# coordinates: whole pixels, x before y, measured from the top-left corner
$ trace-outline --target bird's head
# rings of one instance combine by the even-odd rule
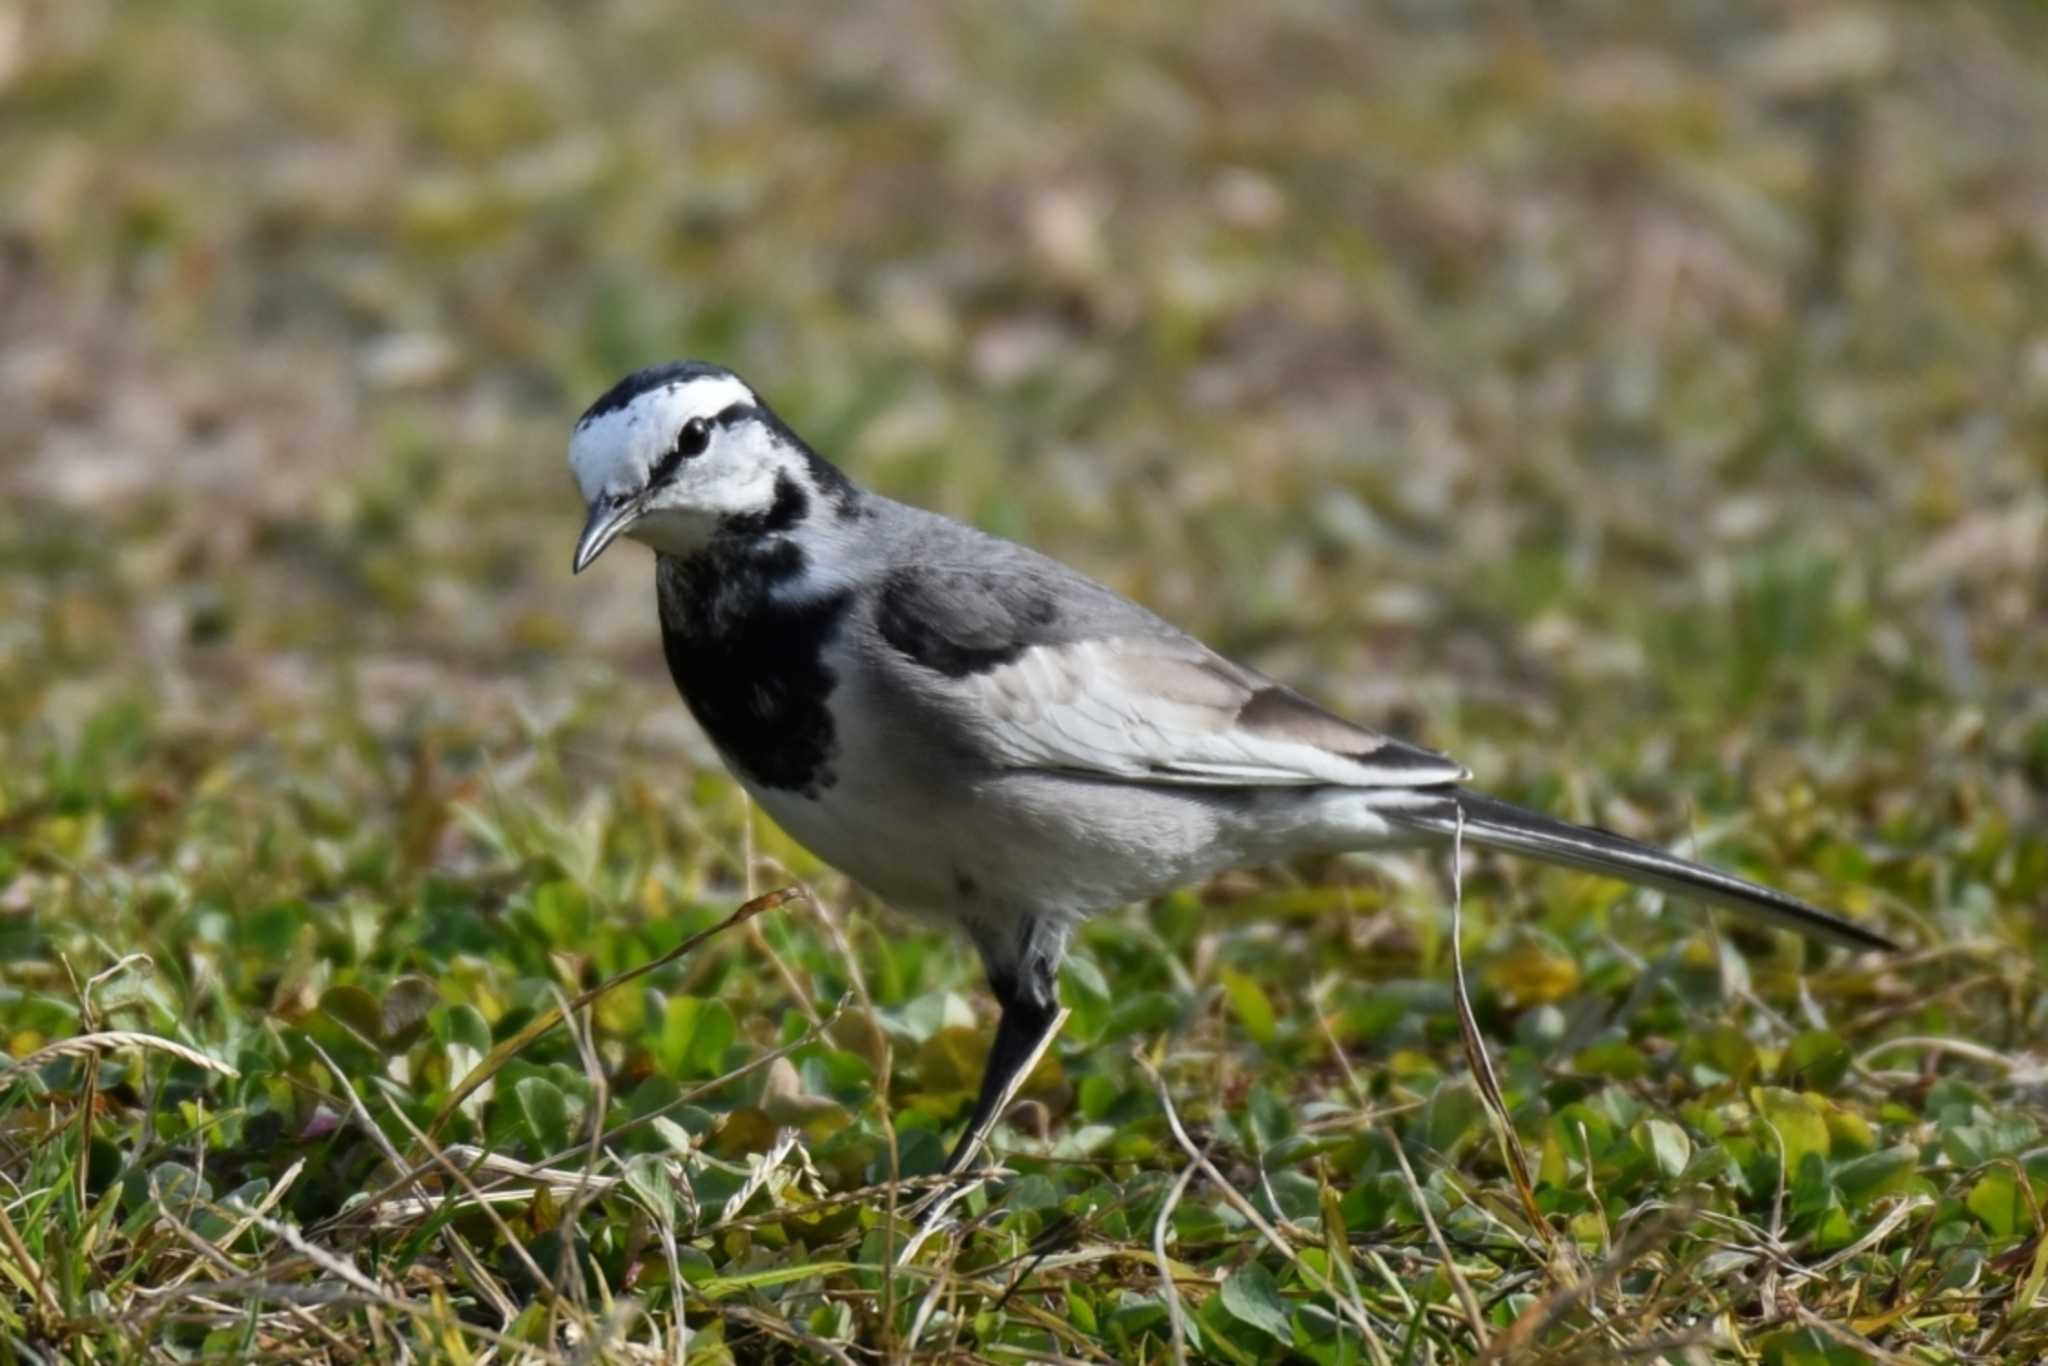
[[[737,375],[713,364],[687,361],[645,368],[623,379],[588,408],[576,424],[569,445],[569,464],[589,510],[571,567],[578,573],[623,534],[672,555],[689,555],[721,535],[760,536],[786,532],[807,516],[817,494],[843,498],[844,477],[809,451]]]

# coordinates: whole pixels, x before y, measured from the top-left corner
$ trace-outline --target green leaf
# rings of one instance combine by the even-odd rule
[[[1475,1085],[1466,1077],[1453,1077],[1439,1084],[1430,1096],[1425,1109],[1422,1137],[1429,1150],[1439,1153],[1448,1153],[1485,1123],[1486,1111]]]
[[[522,1116],[541,1156],[565,1151],[571,1143],[567,1104],[561,1089],[545,1077],[529,1076],[516,1083],[515,1094]]]
[[[1847,1203],[1859,1207],[1903,1188],[1919,1168],[1919,1151],[1914,1145],[1903,1144],[1869,1153],[1841,1164],[1834,1172],[1834,1181]]]
[[[389,1046],[401,1047],[415,1037],[440,999],[439,988],[430,979],[417,975],[408,975],[393,982],[383,995],[378,1014],[379,1038]]]
[[[212,1200],[213,1194],[211,1185],[200,1177],[191,1167],[174,1162],[163,1162],[151,1169],[148,1176],[148,1188],[151,1201],[180,1219],[184,1218],[193,1205]]]
[[[383,1036],[383,1015],[376,998],[360,986],[346,984],[330,987],[320,998],[320,1008],[323,1013],[355,1035],[359,1041],[373,1046]]]
[[[735,1018],[723,1001],[684,996],[668,1000],[656,1051],[665,1069],[673,1075],[688,1077],[712,1077],[723,1071],[724,1054],[737,1037]]]
[[[1533,936],[1523,939],[1487,966],[1483,975],[1485,983],[1513,1008],[1524,1008],[1560,1000],[1575,991],[1581,983],[1583,974],[1576,960],[1555,945]]]
[[[1243,1113],[1260,1148],[1270,1151],[1273,1146],[1291,1137],[1296,1131],[1298,1115],[1289,1101],[1261,1083],[1253,1085],[1246,1096]]]
[[[1224,1309],[1241,1322],[1265,1332],[1284,1344],[1292,1344],[1294,1339],[1288,1316],[1272,1276],[1255,1260],[1239,1268],[1226,1279],[1220,1290],[1220,1299]]]
[[[435,1035],[446,1045],[459,1045],[472,1050],[478,1055],[478,1060],[492,1048],[492,1036],[489,1024],[474,1006],[465,1003],[451,1006],[444,1011],[436,1011],[432,1017]]]
[[[717,1300],[741,1290],[773,1287],[812,1277],[842,1274],[855,1269],[855,1264],[843,1261],[824,1261],[782,1265],[735,1275],[712,1276],[693,1281],[694,1288],[706,1299]]]
[[[1994,1237],[2007,1238],[2029,1225],[2029,1215],[2014,1170],[2008,1165],[2000,1164],[1987,1169],[1972,1188],[1965,1202],[1966,1206],[1985,1226]]]
[[[1650,1153],[1660,1173],[1668,1178],[1676,1178],[1683,1173],[1690,1161],[1692,1149],[1690,1138],[1680,1126],[1664,1119],[1651,1118],[1643,1121],[1637,1139],[1638,1143]]]
[[[1062,969],[1060,991],[1062,1000],[1072,1013],[1067,1030],[1068,1040],[1090,1043],[1099,1038],[1110,1017],[1116,999],[1100,967],[1084,950],[1069,955]]]
[[[1101,1120],[1129,1093],[1127,1088],[1103,1075],[1095,1074],[1081,1079],[1078,1091],[1079,1108],[1083,1117],[1089,1120]]]
[[[1063,963],[1064,983],[1071,986],[1077,991],[1093,998],[1106,1001],[1112,998],[1113,993],[1101,969],[1092,958],[1081,952],[1074,952]]]
[[[1153,1033],[1170,1025],[1180,1017],[1181,1005],[1175,997],[1159,991],[1145,991],[1129,995],[1115,1007],[1104,1027],[1103,1040],[1109,1041],[1139,1033]]]
[[[1944,1149],[1959,1166],[1975,1166],[1999,1157],[2018,1153],[2037,1139],[2038,1127],[2025,1116],[1991,1109],[1981,1105],[1972,1105],[1959,1117],[1942,1116],[1942,1140]],[[1930,1096],[1929,1111],[1937,1110]]]
[[[1806,1086],[1824,1090],[1833,1086],[1847,1071],[1850,1060],[1850,1050],[1837,1034],[1828,1030],[1810,1030],[1796,1036],[1784,1050],[1780,1071],[1785,1078]]]
[[[1862,1366],[1869,1360],[1865,1354],[1851,1347],[1832,1341],[1813,1328],[1799,1327],[1780,1331],[1767,1336],[1758,1344],[1764,1366]]]
[[[1727,1025],[1720,1025],[1687,1035],[1680,1052],[1696,1085],[1708,1086],[1725,1081],[1744,1081],[1756,1068],[1758,1062],[1754,1043],[1739,1030]]]
[[[1618,1080],[1633,1080],[1646,1075],[1649,1070],[1649,1062],[1635,1045],[1622,1037],[1594,1044],[1580,1051],[1571,1062],[1575,1070],[1585,1075],[1606,1077]]]
[[[1798,1174],[1808,1154],[1815,1154],[1824,1159],[1830,1151],[1831,1139],[1826,1117],[1819,1101],[1807,1095],[1773,1087],[1760,1087],[1753,1090],[1753,1099],[1765,1123],[1775,1130],[1782,1144],[1784,1169],[1789,1174]],[[1771,1157],[1773,1145],[1766,1140],[1764,1154]]]
[[[447,1058],[448,1084],[451,1089],[469,1075],[488,1055],[492,1046],[490,1027],[478,1010],[465,1003],[433,1011],[429,1016],[436,1037],[441,1040]],[[461,1110],[473,1118],[479,1116],[496,1087],[493,1081],[483,1084],[463,1099]]]
[[[587,893],[572,881],[559,880],[543,884],[533,895],[533,917],[552,942],[560,944],[577,944],[587,936],[591,917]]]
[[[663,1225],[673,1225],[675,1217],[674,1193],[666,1159],[656,1153],[642,1153],[629,1158],[625,1168],[625,1183],[646,1210]]]
[[[238,938],[242,947],[273,960],[283,959],[303,930],[310,935],[309,915],[303,903],[295,902],[272,903],[244,917],[238,927]]]
[[[1065,1299],[1069,1322],[1084,1334],[1093,1335],[1098,1333],[1098,1322],[1092,1298],[1084,1287],[1074,1282],[1069,1282],[1065,1287]]]
[[[1218,976],[1234,1013],[1250,1036],[1262,1046],[1271,1046],[1276,1036],[1275,1012],[1268,997],[1258,983],[1244,974],[1224,968]]]

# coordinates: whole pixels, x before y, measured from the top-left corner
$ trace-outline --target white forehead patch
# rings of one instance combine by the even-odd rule
[[[654,463],[668,450],[684,423],[695,417],[713,417],[735,403],[752,404],[759,402],[749,387],[733,375],[707,375],[649,389],[618,408],[607,411],[578,424],[569,444],[569,464],[586,503],[594,503],[601,494],[632,493],[642,488]]]

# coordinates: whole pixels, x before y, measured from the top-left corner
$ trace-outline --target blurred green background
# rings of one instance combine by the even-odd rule
[[[793,872],[837,914],[862,900],[747,813],[672,693],[660,661],[647,556],[629,547],[572,582],[567,560],[582,511],[562,463],[570,421],[617,374],[678,355],[728,363],[858,480],[1047,549],[1341,711],[1459,755],[1491,789],[1702,852],[1877,923],[1932,953],[1806,993],[1782,970],[1745,999],[1682,906],[1657,919],[1604,883],[1506,868],[1475,887],[1469,929],[1488,1037],[1527,1051],[1509,1098],[1530,1144],[1567,1101],[1531,1001],[1628,1002],[1665,944],[1706,984],[1661,1022],[1619,1017],[1637,1102],[1667,1109],[1715,1086],[1645,1041],[1723,1026],[1773,1052],[1793,1026],[1963,1037],[2012,1056],[2042,1036],[2048,756],[2048,10],[2035,2],[1050,6],[0,0],[0,1035],[16,1057],[95,1027],[145,1029],[244,1064],[228,1088],[152,1054],[106,1054],[104,1133],[64,1123],[88,1082],[76,1057],[14,1082],[9,1179],[49,1198],[37,1238],[134,1215],[185,1128],[223,1147],[210,1190],[278,1177],[280,1132],[320,1153],[284,1206],[309,1223],[336,1208],[378,1153],[314,1122],[344,1101],[303,1038],[412,982],[432,1029],[337,1034],[365,1096],[430,1115],[475,1024],[502,1040],[552,999],[647,958]],[[1172,1087],[1229,1133],[1250,1085],[1309,1115],[1341,1041],[1384,1099],[1459,1085],[1435,866],[1252,873],[1111,921],[1082,944],[1076,1024],[1045,1093],[1055,1144],[1091,1123],[1130,1148],[1144,1221],[1090,1235],[1142,1248],[1176,1154],[1126,1040],[1199,1038]],[[865,1104],[873,1072],[801,1052],[803,1086],[845,1110],[839,1185],[874,1180],[884,1110],[928,1153],[966,1094],[946,1043],[990,1024],[965,948],[890,918],[851,921],[852,960],[793,909],[598,1017],[594,1074],[560,1032],[533,1053],[578,1116],[690,1072],[658,1039],[677,1002],[723,997],[737,1019],[705,1075],[764,1050],[863,971],[897,1049],[893,1096]],[[1462,1129],[1397,1128],[1419,1158],[1502,1176],[1475,1109]],[[1112,1334],[1106,1307],[1073,1330],[1112,1356],[1166,1351],[1165,1308]],[[1994,1068],[1956,1113],[2038,1116],[2038,1085]],[[472,1137],[545,1155],[504,1077]],[[1311,1348],[1221,1309],[1207,1332],[1251,1355]],[[910,1332],[868,1300],[827,1295],[850,1340]],[[1969,1184],[1943,1195],[1983,1259],[2028,1233],[1962,1212]],[[1940,1107],[1922,1090],[1878,1139],[1919,1144]],[[1387,1155],[1363,1139],[1329,1174],[1348,1192]],[[1732,1271],[1697,1288],[1748,1314],[1755,1288]],[[1930,1197],[1979,1168],[1923,1152]],[[698,1129],[759,1102],[758,1080],[710,1102]],[[1119,1026],[1107,1004],[1135,985],[1165,1004]],[[1233,1227],[1217,1266],[1257,1253],[1257,1236]],[[1805,962],[1797,945],[1756,941],[1780,970]],[[1425,1349],[1473,1345],[1431,1318]],[[705,1332],[767,1332],[712,1312]]]

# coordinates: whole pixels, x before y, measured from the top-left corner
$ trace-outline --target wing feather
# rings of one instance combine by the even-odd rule
[[[1349,723],[1268,677],[1224,658],[1152,615],[1078,575],[1051,582],[1035,562],[1017,569],[919,567],[889,575],[879,596],[874,626],[896,677],[907,677],[912,693],[979,751],[1008,766],[1079,772],[1119,780],[1211,786],[1428,786],[1462,781],[1468,772],[1449,758]]]

